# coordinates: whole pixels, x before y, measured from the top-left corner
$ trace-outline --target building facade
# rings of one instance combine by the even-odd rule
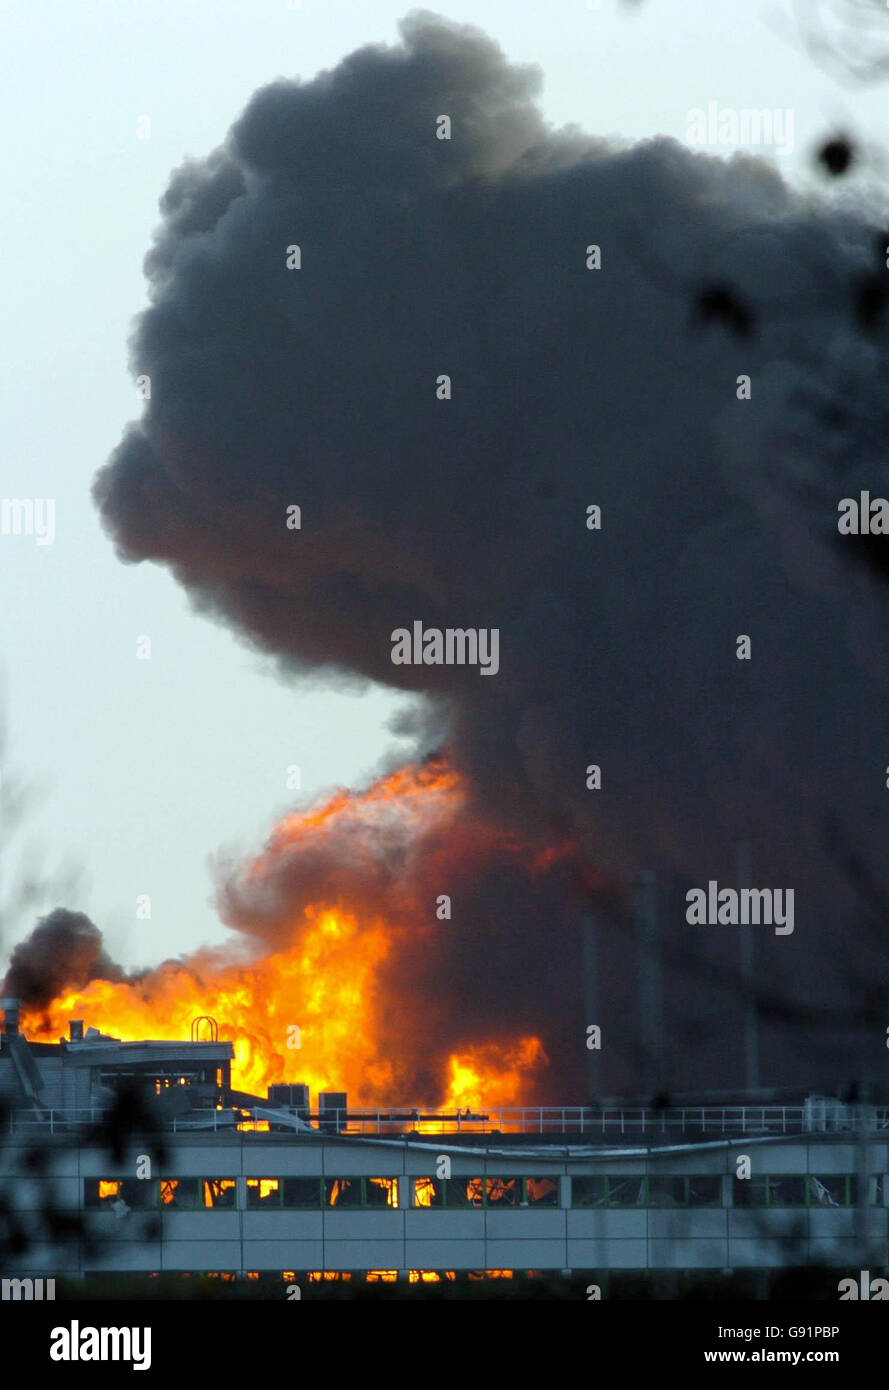
[[[22,1277],[191,1272],[238,1278],[250,1275],[445,1278],[468,1272],[586,1273],[593,1279],[610,1271],[770,1270],[819,1264],[850,1272],[889,1264],[889,1108],[851,1108],[832,1101],[777,1105],[645,1110],[618,1107],[503,1111],[482,1115],[349,1112],[342,1095],[309,1113],[306,1096],[248,1097],[229,1088],[230,1043],[121,1043],[91,1031],[55,1045],[30,1044],[10,1028],[0,1040],[0,1099],[7,1107],[0,1131],[0,1192],[12,1202],[25,1249],[4,1259],[4,1271]],[[152,1126],[127,1134],[116,1154],[104,1131],[122,1087],[135,1085],[151,1105]],[[54,1239],[49,1209],[82,1223],[88,1239]]]

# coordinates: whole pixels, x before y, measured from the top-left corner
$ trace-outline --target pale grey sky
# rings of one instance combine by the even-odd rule
[[[0,497],[55,499],[55,544],[40,547],[32,536],[0,535],[0,652],[8,698],[12,766],[44,783],[47,795],[19,841],[82,867],[81,887],[64,904],[88,913],[106,933],[110,950],[127,964],[149,964],[224,934],[210,906],[209,857],[225,847],[254,850],[294,797],[285,784],[289,764],[301,765],[304,795],[335,784],[360,785],[393,741],[384,724],[399,702],[385,690],[353,694],[281,684],[267,663],[195,613],[166,571],[120,565],[98,524],[88,492],[93,475],[141,408],[126,366],[132,317],[146,302],[141,267],[170,171],[187,155],[203,156],[219,143],[255,88],[279,76],[310,78],[365,42],[394,42],[405,4],[308,0],[85,0],[81,3],[5,0],[0,5],[4,54],[2,165],[7,209],[0,240],[3,323]],[[884,90],[848,90],[811,62],[798,37],[790,4],[774,0],[741,8],[730,0],[649,0],[636,9],[604,0],[454,2],[430,7],[451,19],[470,21],[498,40],[512,60],[538,62],[544,71],[543,110],[550,121],[634,140],[662,133],[685,139],[689,108],[718,104],[794,111],[794,153],[772,157],[783,172],[812,181],[807,162],[812,143],[836,125],[847,125],[880,147]],[[136,899],[151,895],[152,921],[136,921]],[[0,956],[34,924],[32,913],[0,947]],[[151,638],[151,660],[137,660],[137,638]],[[150,139],[137,138],[143,116],[151,118]]]

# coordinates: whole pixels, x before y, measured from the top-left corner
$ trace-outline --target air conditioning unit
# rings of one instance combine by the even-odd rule
[[[342,1092],[321,1092],[319,1096],[319,1125],[321,1130],[334,1133],[344,1130],[346,1126],[347,1093]]]

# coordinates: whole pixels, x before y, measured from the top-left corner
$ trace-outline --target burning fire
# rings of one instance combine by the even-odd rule
[[[546,1063],[546,1055],[539,1039],[532,1036],[507,1044],[497,1043],[479,1045],[449,1059],[450,1075],[447,1104],[473,1109],[485,1103],[483,1097],[496,1097],[496,1104],[503,1106],[520,1105],[522,1089],[531,1074]]]
[[[219,1038],[233,1043],[232,1086],[262,1097],[274,1082],[307,1082],[312,1091],[347,1091],[351,1109],[404,1100],[449,1110],[518,1104],[531,1078],[547,1061],[541,1041],[535,1036],[483,1039],[444,1053],[425,1097],[404,1096],[403,1068],[390,1031],[401,1001],[386,997],[380,977],[393,953],[432,950],[435,930],[448,930],[424,905],[420,927],[397,897],[389,919],[372,903],[325,901],[301,903],[276,930],[272,950],[249,957],[244,950],[204,949],[120,983],[99,979],[23,1014],[22,1029],[35,1041],[52,1041],[67,1034],[69,1022],[78,1018],[121,1040],[188,1040],[193,1020],[205,1014],[218,1021]],[[468,856],[476,852],[471,830],[460,826],[465,797],[458,775],[442,759],[403,767],[357,795],[339,792],[321,806],[286,816],[274,830],[264,852],[240,870],[237,885],[243,897],[264,903],[277,871],[297,854],[322,854],[335,834],[349,846],[350,858],[409,855],[425,833],[444,830]],[[522,847],[502,839],[508,852],[522,853]]]

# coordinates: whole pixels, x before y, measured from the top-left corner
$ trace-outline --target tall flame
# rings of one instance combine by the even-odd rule
[[[403,1095],[404,1066],[391,1035],[400,1000],[387,997],[381,977],[392,953],[429,950],[436,923],[427,916],[421,923],[390,886],[386,903],[345,901],[349,891],[330,890],[331,901],[311,901],[288,907],[269,944],[261,926],[253,935],[271,949],[204,949],[120,983],[99,979],[23,1014],[23,1030],[34,1040],[51,1041],[66,1033],[70,1019],[80,1019],[121,1040],[181,1040],[190,1038],[192,1021],[207,1014],[218,1022],[219,1037],[234,1045],[232,1086],[259,1096],[274,1082],[307,1082],[312,1091],[348,1091],[350,1108],[393,1102],[471,1108],[519,1103],[529,1078],[547,1062],[542,1043],[536,1036],[480,1038],[446,1053],[426,1095]],[[298,854],[326,852],[333,836],[349,860],[364,854],[408,854],[429,829],[451,828],[456,836],[465,798],[459,779],[443,760],[399,769],[360,794],[337,793],[322,806],[287,815],[274,830],[264,852],[239,870],[235,893],[259,919],[267,901],[278,911],[274,876]]]

